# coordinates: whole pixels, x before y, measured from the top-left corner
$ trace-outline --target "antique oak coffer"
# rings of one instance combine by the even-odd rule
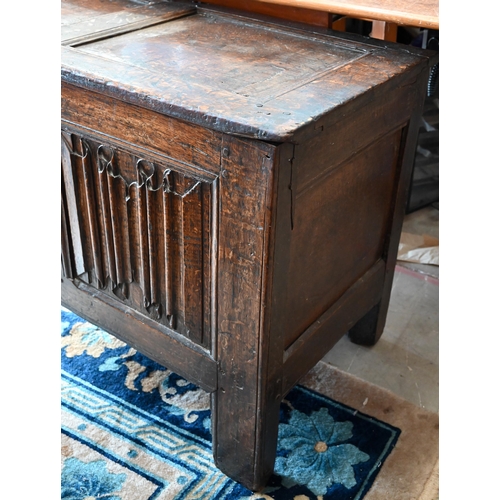
[[[420,114],[424,98],[429,64],[427,56],[407,47],[221,9],[165,1],[145,2],[126,0],[62,0],[62,304],[211,393],[214,460],[224,473],[254,490],[262,488],[274,467],[280,401],[347,331],[354,342],[374,345],[384,329]]]

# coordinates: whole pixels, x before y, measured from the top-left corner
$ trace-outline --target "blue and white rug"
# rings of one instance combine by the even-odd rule
[[[62,335],[62,404],[62,481],[61,498],[67,500],[195,500],[249,499],[302,500],[359,500],[365,496],[399,437],[399,429],[366,415],[299,385],[291,391],[281,405],[281,419],[275,473],[266,489],[260,494],[253,493],[227,477],[215,467],[212,456],[210,422],[209,396],[196,386],[147,358],[114,337],[63,308],[61,313]]]

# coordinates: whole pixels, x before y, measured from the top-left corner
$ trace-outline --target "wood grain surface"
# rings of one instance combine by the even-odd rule
[[[62,13],[61,18],[61,37],[62,45],[69,45],[74,46],[109,37],[121,33],[131,31],[195,13],[195,9],[192,5],[179,3],[167,3],[160,0],[144,2],[140,2],[129,0],[63,0],[61,6]]]

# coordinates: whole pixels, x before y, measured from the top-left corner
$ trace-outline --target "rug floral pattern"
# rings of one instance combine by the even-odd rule
[[[179,500],[183,499],[296,500],[361,500],[368,491],[385,459],[396,444],[400,430],[300,386],[293,389],[282,403],[275,473],[264,492],[255,494],[223,475],[212,462],[209,395],[176,374],[145,357],[121,341],[63,308],[61,313],[62,339],[62,447],[61,498],[67,500],[83,500],[103,498],[110,500]]]

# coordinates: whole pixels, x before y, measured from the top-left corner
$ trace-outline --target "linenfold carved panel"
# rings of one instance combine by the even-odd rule
[[[212,213],[212,200],[215,195],[215,181],[200,180],[177,165],[150,161],[111,144],[104,144],[79,134],[62,132],[62,269],[65,277],[83,281],[202,345],[208,346],[210,338],[211,225],[216,222],[216,214]]]

